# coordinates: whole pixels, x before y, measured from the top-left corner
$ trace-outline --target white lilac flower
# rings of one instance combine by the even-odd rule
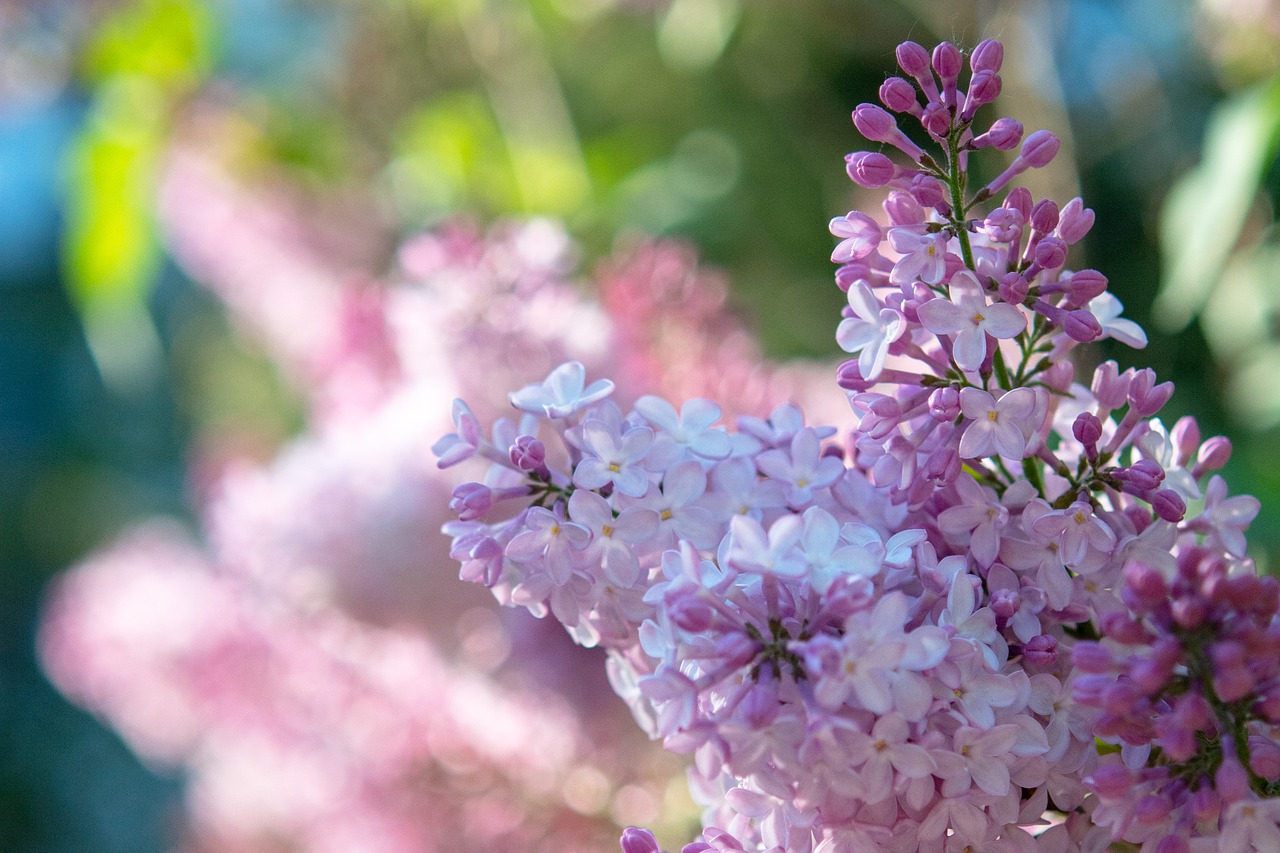
[[[901,337],[906,332],[908,327],[905,319],[899,311],[882,305],[868,286],[865,281],[858,281],[848,290],[847,301],[855,316],[843,318],[837,329],[836,339],[841,348],[852,354],[857,354],[859,371],[864,379],[871,381],[877,378],[883,369],[890,345]]]
[[[528,385],[520,390],[509,394],[510,403],[521,411],[544,415],[549,418],[564,418],[610,395],[614,389],[613,381],[605,379],[596,380],[589,385],[585,383],[585,367],[581,362],[569,361],[555,368],[543,382]]]

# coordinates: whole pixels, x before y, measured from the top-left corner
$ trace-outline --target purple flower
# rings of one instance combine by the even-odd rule
[[[974,388],[963,388],[960,396],[962,413],[969,422],[961,438],[958,450],[961,457],[968,459],[982,458],[998,454],[1006,459],[1019,460],[1026,454],[1030,438],[1039,425],[1031,420],[1037,408],[1036,393],[1033,389],[1023,387],[1003,393],[998,402],[989,392]]]
[[[620,435],[617,428],[604,420],[589,418],[582,427],[584,449],[587,453],[574,470],[573,481],[576,486],[587,489],[599,489],[610,484],[621,494],[639,498],[647,492],[650,484],[648,472],[640,466],[640,461],[645,457],[654,441],[654,431],[643,426],[632,427]]]

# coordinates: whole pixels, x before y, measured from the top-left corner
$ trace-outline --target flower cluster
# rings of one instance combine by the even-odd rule
[[[737,851],[1100,850],[1120,839],[1158,851],[1276,849],[1280,760],[1272,730],[1279,695],[1277,585],[1259,578],[1246,555],[1243,531],[1258,510],[1256,500],[1227,496],[1219,471],[1231,452],[1225,438],[1203,439],[1190,417],[1168,428],[1156,417],[1174,390],[1152,372],[1103,363],[1084,385],[1066,356],[1080,344],[1106,337],[1140,347],[1146,343],[1096,270],[1068,268],[1069,249],[1089,232],[1094,216],[1078,197],[1060,206],[1011,184],[1024,170],[1046,166],[1060,147],[1055,136],[1004,117],[978,127],[976,113],[999,94],[1003,47],[985,40],[966,57],[954,45],[902,44],[896,53],[903,73],[852,114],[857,130],[883,149],[848,155],[848,174],[861,187],[888,189],[882,217],[855,211],[831,221],[837,282],[849,299],[835,339],[852,357],[837,372],[859,424],[845,441],[834,428],[808,425],[797,406],[780,404],[767,419],[740,415],[731,429],[715,402],[641,397],[626,409],[611,401],[612,384],[571,361],[508,396],[518,415],[486,426],[461,400],[454,403],[455,431],[435,445],[443,467],[479,458],[488,471],[454,491],[449,532],[463,579],[487,585],[502,602],[556,617],[579,642],[608,648],[610,678],[643,727],[675,752],[693,754],[693,793],[706,807],[703,835],[684,852]],[[981,187],[969,164],[988,149],[1019,152]],[[625,853],[657,853],[654,835],[632,828],[621,838]]]

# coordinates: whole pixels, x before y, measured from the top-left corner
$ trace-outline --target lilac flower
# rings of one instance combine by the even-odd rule
[[[1206,489],[1204,509],[1200,515],[1187,524],[1188,529],[1208,534],[1216,538],[1228,553],[1238,557],[1244,557],[1247,545],[1243,532],[1257,515],[1260,509],[1260,503],[1255,497],[1244,495],[1227,498],[1227,484],[1220,475],[1214,475]]]
[[[452,406],[452,417],[455,429],[455,433],[442,437],[432,447],[432,451],[438,458],[438,467],[447,468],[459,463],[474,455],[477,449],[483,442],[483,431],[478,420],[463,400],[455,399]]]
[[[987,356],[987,336],[999,339],[1011,339],[1026,329],[1026,318],[1016,306],[1000,302],[989,305],[975,276],[969,270],[963,270],[952,276],[949,299],[937,298],[927,301],[917,309],[922,323],[928,330],[938,335],[954,335],[953,354],[956,364],[966,371],[977,371]]]
[[[562,586],[569,582],[579,552],[586,547],[590,537],[590,531],[580,524],[568,521],[561,515],[541,507],[531,507],[524,518],[524,531],[519,534],[507,545],[506,554],[509,558],[524,563],[536,563],[541,565],[556,586]]]
[[[730,523],[730,544],[726,555],[729,565],[741,571],[786,578],[800,578],[807,572],[808,567],[798,546],[804,533],[802,518],[794,515],[784,515],[771,525],[767,533],[759,523],[747,516],[735,516]]]
[[[613,381],[605,379],[597,380],[589,385],[585,384],[586,369],[581,362],[569,361],[555,368],[542,383],[531,384],[509,395],[512,405],[524,412],[544,414],[547,418],[565,418],[610,395],[614,389]]]
[[[1025,456],[1031,435],[1038,425],[1030,422],[1036,407],[1036,392],[1029,388],[1019,388],[1003,393],[998,401],[988,392],[975,388],[964,388],[961,392],[961,407],[964,417],[970,422],[962,435],[958,450],[962,458],[980,458],[997,454],[1007,459],[1018,460]]]
[[[858,281],[847,293],[848,304],[855,314],[842,320],[836,332],[837,343],[847,352],[859,355],[858,366],[862,377],[869,382],[876,379],[883,369],[890,345],[901,337],[907,330],[905,319],[899,311],[882,306],[864,281]]]
[[[946,268],[946,259],[949,236],[945,232],[925,233],[909,228],[891,228],[887,234],[892,248],[903,256],[893,266],[889,279],[890,283],[900,287],[908,286],[918,280],[935,286],[942,281]]]
[[[938,517],[938,529],[952,541],[968,541],[970,551],[982,567],[990,567],[998,555],[1001,541],[1000,530],[1009,522],[1009,511],[1000,502],[994,491],[984,487],[971,477],[961,476],[955,483],[963,502],[943,510]]]
[[[657,530],[658,516],[653,511],[635,506],[626,508],[616,515],[606,500],[595,493],[579,489],[573,494],[568,503],[568,516],[591,532],[591,541],[582,551],[582,560],[600,563],[607,581],[626,587],[633,586],[640,576],[640,564],[631,544],[645,540]]]
[[[588,453],[574,469],[573,481],[576,486],[587,489],[598,489],[610,484],[621,494],[640,498],[648,491],[650,483],[648,472],[640,465],[654,441],[655,433],[650,428],[638,426],[629,428],[621,436],[616,427],[604,420],[588,418],[582,428],[583,447]]]
[[[1087,308],[1097,319],[1102,328],[1104,337],[1109,337],[1137,349],[1143,349],[1148,343],[1147,335],[1137,323],[1122,318],[1123,305],[1119,299],[1108,291],[1095,297],[1088,302]]]
[[[712,427],[720,419],[721,413],[720,407],[706,400],[695,399],[685,402],[678,414],[670,403],[656,396],[646,395],[637,400],[635,409],[658,430],[657,439],[659,447],[667,444],[674,445],[677,453],[686,450],[705,459],[725,459],[731,454],[732,446],[728,434],[722,429]],[[671,455],[656,448],[653,453],[665,456]],[[680,459],[674,458],[671,464]]]
[[[831,233],[842,240],[831,255],[831,260],[836,263],[846,263],[864,258],[877,250],[882,239],[881,231],[875,221],[865,214],[854,211],[845,216],[832,219],[829,226]]]
[[[832,485],[845,471],[840,459],[822,454],[819,436],[813,428],[806,427],[796,432],[790,441],[789,452],[776,449],[766,451],[757,457],[757,466],[766,475],[780,481],[786,486],[788,504],[799,509],[813,499],[814,490]]]

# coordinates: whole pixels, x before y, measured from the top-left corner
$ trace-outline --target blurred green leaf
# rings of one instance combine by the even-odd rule
[[[1202,162],[1174,185],[1165,203],[1161,219],[1161,244],[1165,259],[1165,273],[1155,305],[1156,319],[1170,331],[1184,327],[1201,309],[1220,277],[1229,256],[1235,249],[1268,164],[1274,156],[1280,133],[1280,77],[1266,84],[1240,93],[1215,109],[1207,126]]]
[[[92,81],[101,81],[120,75],[139,75],[163,84],[190,84],[205,76],[211,70],[213,54],[213,20],[203,0],[138,0],[105,19],[85,53],[85,71]]]

